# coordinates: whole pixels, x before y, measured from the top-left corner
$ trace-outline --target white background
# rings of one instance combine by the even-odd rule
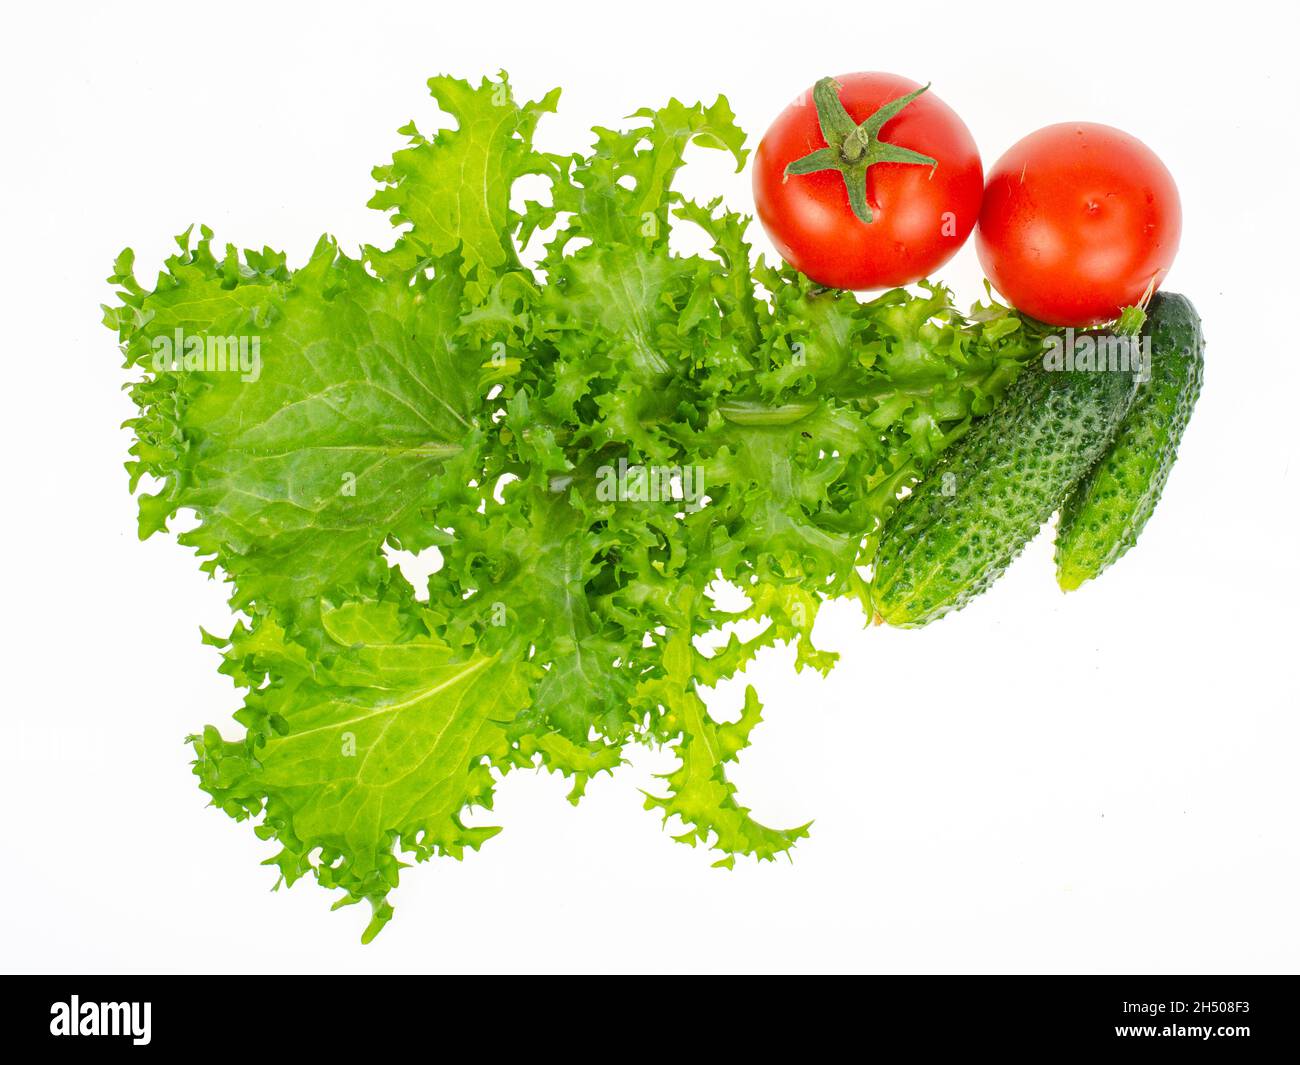
[[[0,967],[20,971],[782,970],[1135,972],[1294,971],[1300,958],[1296,680],[1297,545],[1295,271],[1295,14],[1288,6],[1087,4],[508,4],[482,4],[362,5],[32,5],[5,13],[3,255],[6,375],[3,564],[4,729],[0,737]],[[397,126],[436,124],[424,79],[441,70],[474,79],[504,66],[526,99],[562,84],[561,113],[542,124],[541,147],[569,151],[642,105],[726,94],[753,140],[788,99],[823,74],[879,68],[927,81],[971,126],[988,166],[1019,137],[1047,123],[1083,118],[1118,125],[1150,144],[1178,179],[1185,218],[1182,251],[1166,286],[1194,298],[1209,336],[1207,385],[1164,499],[1138,547],[1104,578],[1067,598],[1055,589],[1046,535],[973,607],[924,631],[863,630],[861,614],[843,605],[825,611],[818,635],[844,659],[828,680],[792,673],[788,651],[774,650],[754,668],[768,711],[735,777],[759,819],[779,825],[817,820],[792,862],[713,871],[705,854],[673,843],[639,799],[668,758],[640,753],[617,778],[601,777],[575,811],[559,778],[515,773],[500,786],[495,818],[507,831],[462,863],[441,859],[405,873],[395,920],[370,948],[359,946],[362,910],[327,913],[331,896],[309,883],[271,895],[270,846],[211,808],[191,778],[183,735],[208,722],[226,725],[238,699],[197,629],[227,630],[225,594],[172,539],[138,542],[122,464],[129,441],[119,353],[98,312],[113,255],[129,243],[147,280],[182,228],[203,220],[222,242],[282,248],[299,264],[324,229],[349,246],[388,239],[388,219],[367,208],[371,168],[404,143]],[[721,153],[695,151],[683,187],[752,211],[747,175],[732,175]],[[973,243],[941,272],[966,304],[981,295]]]

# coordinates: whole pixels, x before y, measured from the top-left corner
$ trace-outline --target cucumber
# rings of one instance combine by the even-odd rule
[[[989,586],[1039,530],[1106,449],[1136,390],[1133,372],[1047,369],[1037,360],[1021,373],[997,408],[943,454],[933,469],[896,508],[881,530],[872,581],[873,604],[879,618],[896,626],[921,626],[965,605]]]
[[[1056,543],[1057,582],[1063,591],[1072,591],[1113,564],[1134,544],[1160,498],[1203,381],[1203,338],[1200,319],[1190,301],[1181,295],[1159,293],[1152,299],[1143,333],[1150,338],[1152,366],[1149,379],[1141,383],[1132,406],[1124,418],[1111,445],[1094,470],[1078,486],[1060,511]]]

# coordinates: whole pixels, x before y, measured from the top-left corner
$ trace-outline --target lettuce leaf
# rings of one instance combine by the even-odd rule
[[[830,597],[870,598],[861,570],[898,493],[995,404],[1033,349],[1018,317],[993,305],[962,316],[939,284],[868,300],[820,289],[790,269],[753,260],[743,215],[684,199],[672,185],[692,146],[728,152],[743,167],[744,138],[726,101],[638,110],[625,129],[596,128],[591,151],[559,157],[536,150],[532,135],[559,92],[519,105],[504,75],[474,85],[445,76],[430,80],[431,95],[456,125],[427,135],[405,126],[410,143],[374,173],[380,187],[371,202],[399,227],[391,246],[350,257],[326,236],[298,269],[273,250],[214,251],[211,231],[187,232],[151,288],[137,280],[129,250],[115,263],[105,323],[118,334],[137,408],[128,473],[140,497],[140,535],[159,533],[182,510],[196,523],[178,539],[229,586],[239,620],[219,645],[225,671],[246,693],[231,739],[211,725],[192,737],[195,776],[214,804],[279,847],[270,860],[286,885],[306,876],[372,908],[367,941],[390,919],[388,896],[407,862],[476,849],[498,829],[466,826],[466,811],[490,805],[495,780],[515,767],[540,766],[569,777],[576,802],[593,776],[619,769],[629,742],[666,746],[678,761],[645,803],[679,826],[675,838],[715,850],[718,865],[788,853],[808,827],[770,828],[754,820],[726,775],[761,719],[760,695],[750,686],[736,721],[714,719],[703,695],[778,641],[794,645],[797,668],[831,669],[835,658],[811,643],[818,607]],[[257,343],[257,368],[160,359],[160,354],[214,337]],[[390,561],[392,549],[439,551],[441,564],[420,589]],[[675,225],[703,231],[709,251],[680,255],[669,238]],[[516,180],[542,174],[551,194],[511,207]],[[745,606],[726,611],[713,594],[719,579],[744,592]],[[533,270],[520,251],[537,237],[544,252]],[[740,621],[755,623],[748,639],[718,632]]]

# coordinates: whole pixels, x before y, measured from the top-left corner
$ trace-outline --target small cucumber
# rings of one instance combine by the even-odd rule
[[[1176,456],[1177,449],[1203,384],[1203,341],[1200,319],[1190,301],[1181,295],[1158,293],[1152,300],[1143,332],[1150,337],[1151,367],[1149,378],[1140,384],[1133,404],[1121,423],[1114,440],[1094,470],[1078,486],[1061,509],[1056,544],[1057,582],[1067,592],[1101,573],[1132,547],[1158,502]]]
[[[872,584],[875,610],[884,621],[907,628],[923,625],[961,607],[985,590],[1006,568],[1104,452],[1134,396],[1135,374],[1114,370],[1052,370],[1035,361],[1021,373],[998,407],[941,456],[935,467],[898,506],[881,531]]]

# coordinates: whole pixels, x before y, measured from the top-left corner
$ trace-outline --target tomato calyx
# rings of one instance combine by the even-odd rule
[[[866,179],[869,168],[877,163],[891,162],[938,167],[935,159],[907,148],[880,140],[879,133],[884,125],[929,88],[928,84],[919,89],[888,102],[861,123],[855,123],[844,107],[839,95],[842,86],[832,77],[823,77],[816,84],[812,93],[820,127],[827,145],[791,162],[785,167],[783,179],[829,170],[837,170],[844,181],[852,211],[862,223],[873,222],[873,213],[866,197]]]

